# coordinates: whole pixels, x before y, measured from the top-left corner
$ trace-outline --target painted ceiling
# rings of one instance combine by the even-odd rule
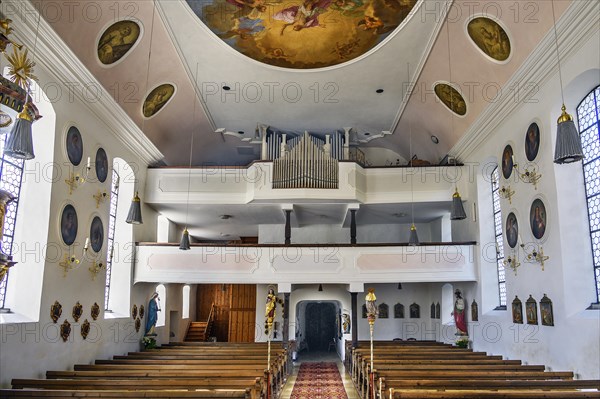
[[[417,0],[298,0],[292,1],[272,0],[213,0],[209,2],[202,0],[186,0],[187,4],[202,21],[222,40],[241,53],[258,61],[275,66],[302,69],[327,67],[351,60],[369,51],[383,40],[404,21],[415,5]]]
[[[251,142],[258,123],[284,130],[322,134],[351,126],[371,165],[382,165],[409,158],[411,130],[413,154],[435,164],[445,156],[477,120],[496,95],[502,95],[506,83],[551,30],[553,23],[551,4],[546,0],[474,3],[468,0],[422,0],[415,3],[407,17],[384,22],[385,29],[366,29],[360,20],[371,14],[383,19],[394,14],[380,11],[407,5],[403,0],[346,0],[352,3],[332,1],[324,10],[318,7],[318,25],[295,30],[291,24],[281,33],[285,22],[273,16],[287,8],[315,7],[302,0],[286,0],[285,4],[264,0],[266,11],[260,14],[235,5],[222,0],[204,2],[206,7],[220,1],[224,10],[238,13],[223,14],[221,25],[213,26],[202,20],[191,6],[187,0],[166,0],[146,1],[118,0],[107,2],[84,0],[77,3],[79,12],[72,14],[68,5],[60,2],[30,2],[43,19],[161,152],[167,165],[187,165],[192,134],[194,133],[193,164],[246,165],[260,156],[258,145]],[[326,63],[313,56],[304,58],[310,65],[272,64],[265,58],[245,56],[244,49],[256,49],[262,35],[277,34],[292,46],[314,51],[322,46],[348,44],[340,37],[326,42],[332,32],[347,23],[348,29],[361,37],[368,33],[370,45],[349,55],[347,60],[316,69],[316,63]],[[241,31],[229,38],[220,37],[232,20],[262,18],[264,29],[249,36]],[[573,0],[555,0],[556,15],[559,19]],[[93,19],[82,14],[83,9],[98,10]],[[445,11],[450,3],[451,11],[447,20]],[[134,21],[137,26],[119,21]],[[319,40],[307,41],[312,35]]]

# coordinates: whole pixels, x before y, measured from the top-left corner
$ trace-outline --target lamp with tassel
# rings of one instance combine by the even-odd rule
[[[450,214],[450,220],[462,220],[466,219],[466,214],[457,186],[455,186],[455,192],[452,197],[452,200]],[[449,11],[446,15],[447,46],[448,54],[449,83],[452,83],[452,75],[450,41],[449,23],[448,19],[449,15]],[[452,136],[454,136],[454,116],[451,112],[450,116],[451,120],[451,128]],[[453,105],[453,90],[451,90],[450,93],[451,99],[450,101]]]
[[[18,115],[13,127],[7,138],[4,150],[4,154],[14,158],[29,160],[35,158],[32,134],[32,127],[33,119],[29,113],[29,95],[27,99],[22,111]]]
[[[141,208],[141,202],[137,191],[136,191],[131,203],[129,211],[126,222],[130,224],[143,224]],[[155,13],[156,8],[154,0],[153,1],[153,9],[150,32],[150,41],[149,46],[147,67],[146,84],[146,89],[148,88],[149,74],[150,70],[151,58],[151,54],[153,39],[153,29],[154,25]],[[142,120],[142,132],[144,132],[145,124],[145,117]],[[135,181],[137,182],[137,178]]]
[[[413,180],[413,176],[411,173],[411,213],[412,223],[410,229],[410,233],[409,240],[408,244],[411,246],[415,246],[419,244],[419,241],[415,224],[414,223],[414,199]],[[412,124],[410,119],[408,120],[409,126],[409,149],[410,163],[411,169],[413,166],[412,143]],[[408,65],[409,74],[408,78],[410,83],[410,65]]]
[[[554,26],[554,32],[558,65],[562,102],[562,112],[557,121],[557,133],[554,160],[557,164],[573,163],[583,159],[583,151],[579,133],[571,115],[567,113],[564,98],[562,74],[560,60],[556,23],[556,19],[554,7],[554,0],[551,1]]]
[[[125,223],[132,224],[143,224],[141,209],[141,202],[137,191],[136,191],[131,203],[127,218]]]
[[[194,138],[194,130],[192,125],[191,137],[190,151],[189,158],[188,181],[187,193],[186,208],[186,226],[182,235],[179,248],[181,250],[190,250],[190,241],[188,229],[189,204],[189,200],[191,181],[191,170],[193,158]],[[196,98],[197,100],[196,88],[198,76],[198,65],[196,68],[196,74],[194,84],[194,104],[193,109],[192,124],[195,122],[196,106]]]
[[[462,220],[467,218],[466,213],[459,193],[457,188],[455,188],[455,193],[453,194],[451,207],[451,211],[450,220]]]

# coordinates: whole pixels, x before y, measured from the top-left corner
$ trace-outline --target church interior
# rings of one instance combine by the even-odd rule
[[[81,1],[1,0],[0,13],[0,398],[43,397],[319,399],[448,398],[600,398],[600,2],[593,0],[147,0]]]

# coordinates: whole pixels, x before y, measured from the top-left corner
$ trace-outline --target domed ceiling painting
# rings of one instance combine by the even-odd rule
[[[414,7],[418,0],[204,0],[186,0],[191,9],[218,37],[241,53],[261,62],[280,67],[301,69],[320,68],[347,62],[367,52],[383,40],[403,22]]]

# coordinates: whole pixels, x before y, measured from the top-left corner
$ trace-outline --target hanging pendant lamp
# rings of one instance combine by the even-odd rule
[[[12,129],[7,138],[4,150],[4,154],[11,157],[20,159],[29,160],[35,158],[32,134],[32,127],[33,119],[29,113],[29,104],[27,101],[21,113],[19,113]]]
[[[141,209],[141,202],[137,190],[132,200],[126,221],[126,223],[133,224],[143,224]]]
[[[562,112],[557,121],[557,133],[554,160],[555,163],[560,164],[573,163],[581,160],[584,158],[580,136],[576,126],[571,115],[566,112],[563,88],[563,84],[557,33],[555,12],[554,7],[554,0],[551,1],[554,26],[554,32],[558,65],[560,85],[562,101]]]
[[[466,213],[459,193],[457,188],[455,188],[455,193],[453,194],[451,208],[451,213],[450,220],[462,220],[467,218]]]
[[[181,239],[179,249],[182,250],[190,250],[190,243],[189,234],[187,228],[185,228]]]

